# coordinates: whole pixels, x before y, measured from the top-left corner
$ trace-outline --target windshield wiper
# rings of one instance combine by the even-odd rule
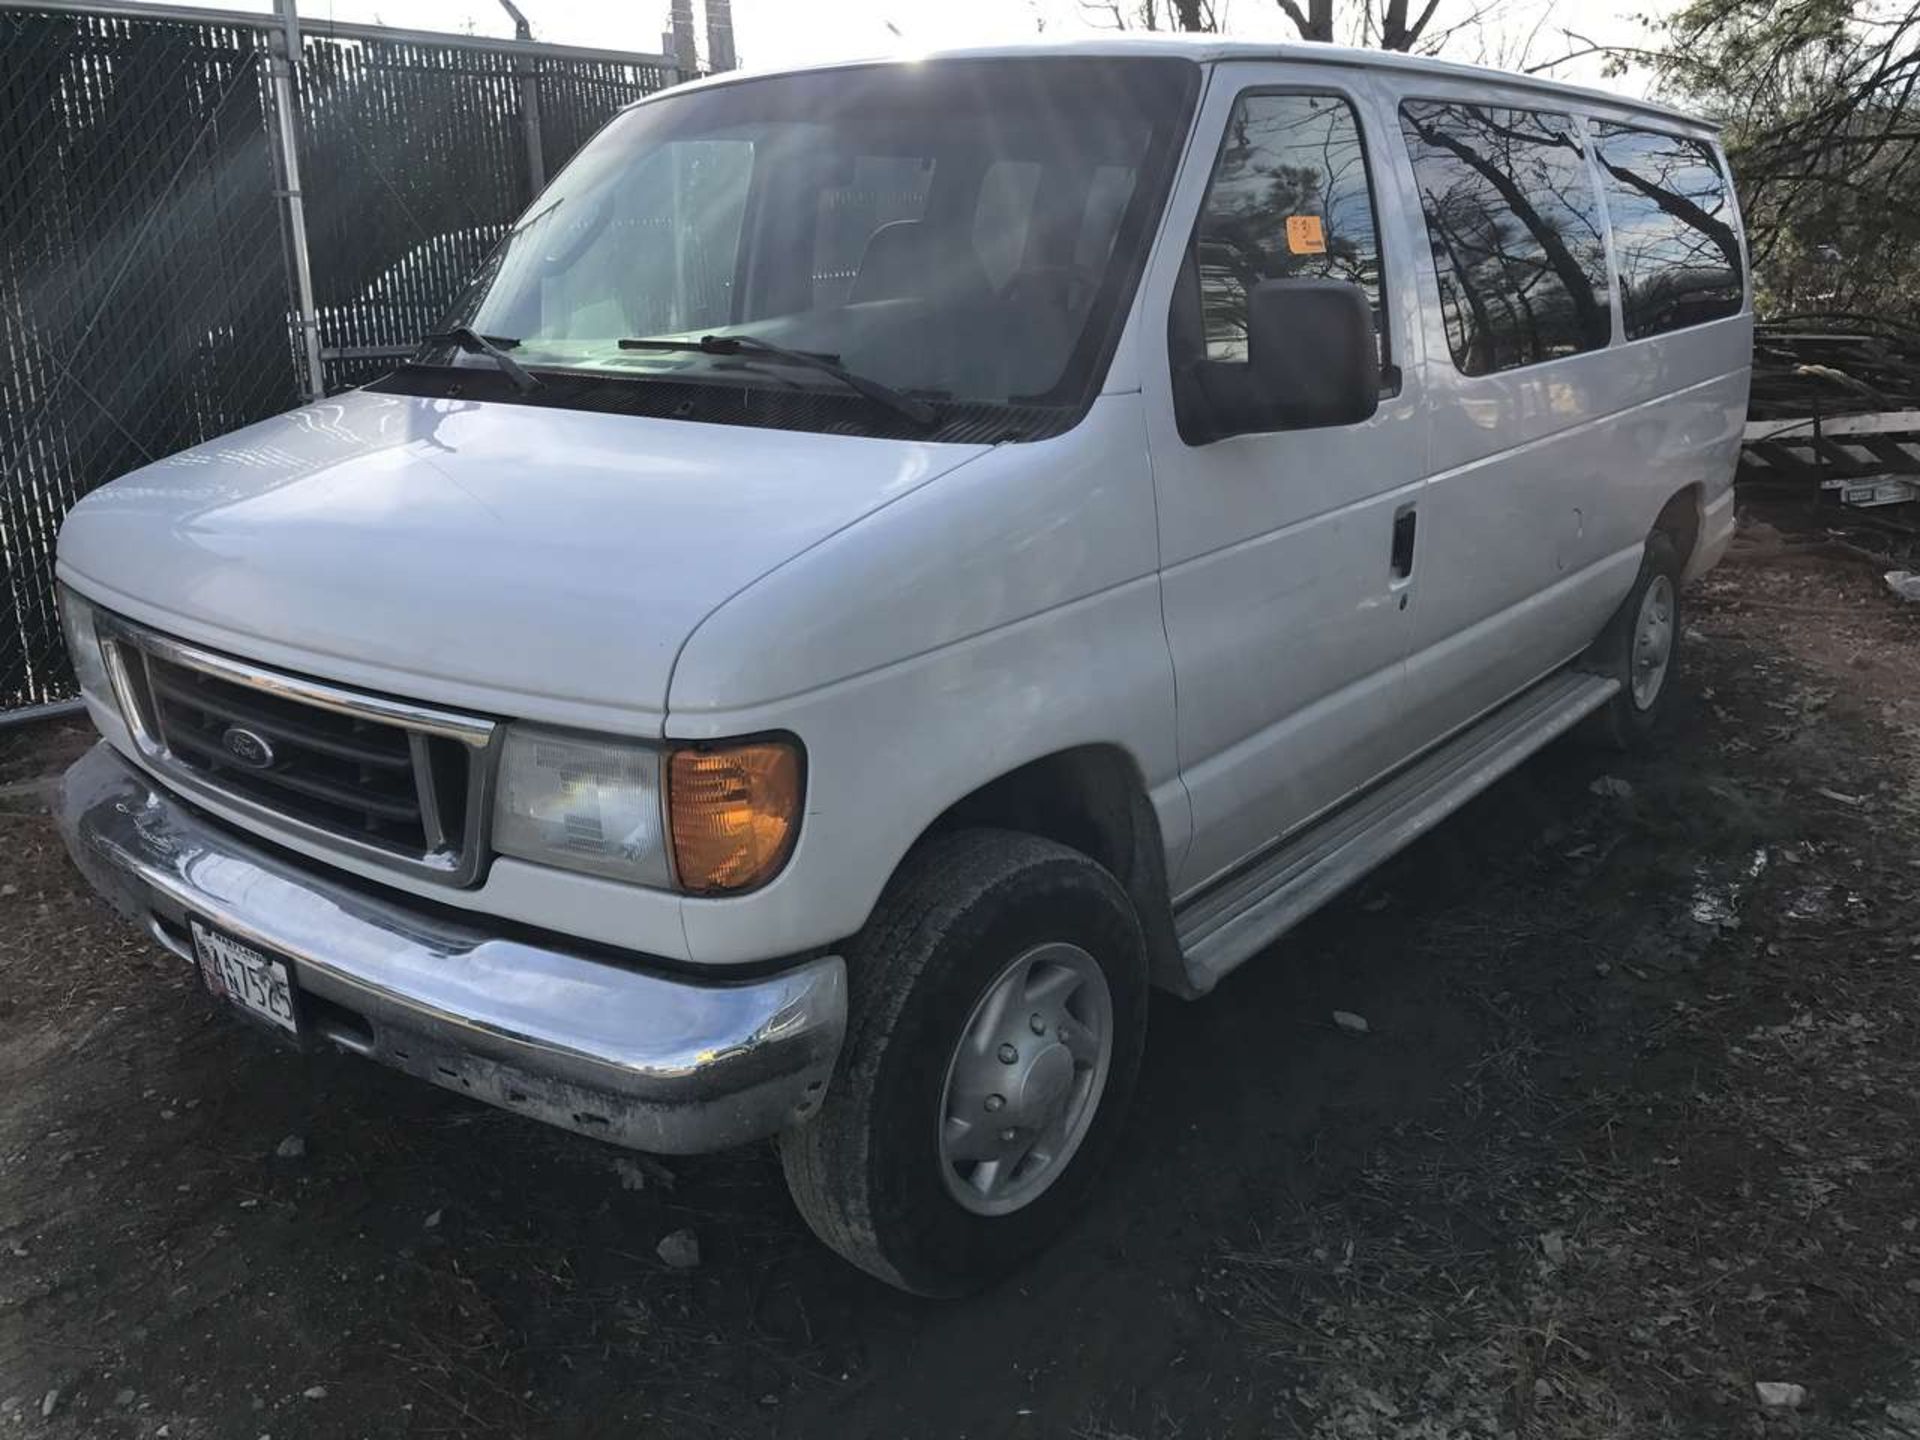
[[[879,381],[846,369],[833,358],[810,352],[792,349],[753,337],[708,335],[696,340],[621,339],[618,344],[622,350],[705,353],[715,355],[747,355],[808,367],[830,376],[865,397],[892,410],[923,428],[933,425],[939,414],[928,402],[909,395]]]
[[[520,391],[526,392],[539,388],[542,382],[507,353],[507,349],[519,345],[518,339],[484,336],[462,324],[444,332],[423,336],[423,344],[452,345],[464,353],[484,356],[492,360]]]

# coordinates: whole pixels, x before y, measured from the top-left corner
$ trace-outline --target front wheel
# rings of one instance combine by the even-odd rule
[[[854,1013],[840,1067],[818,1114],[780,1138],[782,1161],[797,1206],[815,1233],[845,1258],[894,1285],[921,1294],[959,1294],[1001,1274],[1053,1239],[1086,1194],[1114,1143],[1141,1062],[1147,1006],[1147,966],[1140,926],[1127,897],[1110,873],[1082,854],[1036,836],[972,829],[937,837],[908,859],[848,956]]]

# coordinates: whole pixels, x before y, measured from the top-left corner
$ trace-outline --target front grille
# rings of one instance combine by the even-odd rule
[[[483,847],[481,832],[492,724],[265,670],[115,621],[105,628],[107,661],[142,750],[153,764],[190,788],[200,786],[278,825],[461,884],[474,879]]]
[[[310,707],[249,690],[167,661],[149,658],[147,671],[160,740],[179,762],[214,778],[226,787],[308,822],[421,854],[433,848],[407,731]],[[239,760],[225,743],[229,734],[266,740],[271,758],[264,766]]]

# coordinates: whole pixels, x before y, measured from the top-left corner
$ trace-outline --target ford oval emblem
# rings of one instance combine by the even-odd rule
[[[254,730],[236,725],[226,728],[221,737],[222,747],[233,760],[249,768],[259,770],[268,768],[274,763],[275,755],[270,742]]]

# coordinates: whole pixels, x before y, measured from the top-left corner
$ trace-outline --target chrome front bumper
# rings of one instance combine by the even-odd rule
[[[704,1152],[766,1136],[811,1113],[824,1093],[845,1029],[846,985],[842,959],[819,957],[771,976],[734,984],[701,982],[488,933],[483,919],[415,908],[257,848],[186,807],[102,742],[66,772],[57,811],[68,849],[91,883],[170,951],[193,961],[187,918],[193,915],[290,960],[314,1033],[346,1049],[506,1109],[630,1147],[664,1153]]]

